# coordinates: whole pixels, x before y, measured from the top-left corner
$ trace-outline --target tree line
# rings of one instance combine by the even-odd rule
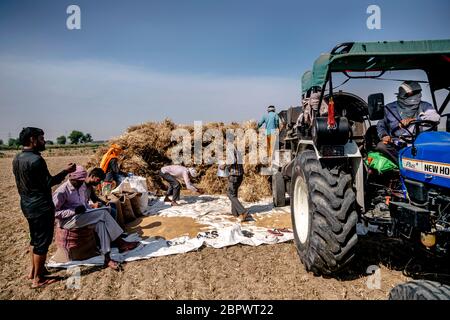
[[[84,134],[83,132],[77,130],[73,130],[68,136],[62,135],[56,138],[56,144],[60,145],[64,145],[68,143],[73,145],[76,144],[84,144],[93,142],[92,134],[88,133]],[[20,146],[19,139],[17,138],[9,138],[7,144],[10,147]],[[50,140],[46,140],[47,145],[52,145],[55,143],[54,142]],[[0,145],[4,145],[4,141],[0,138]]]

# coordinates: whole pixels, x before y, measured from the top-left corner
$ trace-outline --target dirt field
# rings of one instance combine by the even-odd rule
[[[385,246],[383,242],[375,241],[365,243],[357,263],[339,280],[316,277],[306,271],[300,262],[293,242],[255,247],[239,245],[222,249],[203,248],[195,252],[128,263],[120,273],[110,270],[88,267],[82,267],[81,289],[66,289],[65,280],[38,290],[30,290],[30,283],[25,277],[29,263],[28,240],[28,226],[20,210],[18,197],[11,166],[12,158],[0,158],[0,165],[0,262],[0,299],[7,299],[386,299],[390,288],[409,279],[400,272],[387,267],[393,265],[402,268],[408,260],[397,261],[394,253]],[[69,162],[86,163],[89,156],[67,156],[46,158],[51,173],[56,173]],[[366,274],[366,268],[372,264],[378,264],[381,269],[381,289],[368,289],[367,282],[371,280]],[[64,276],[66,271],[60,270],[56,274]],[[56,249],[52,244],[50,254]]]

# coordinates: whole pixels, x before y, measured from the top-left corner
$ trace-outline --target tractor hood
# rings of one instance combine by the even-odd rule
[[[442,187],[450,188],[450,133],[446,132],[424,132],[419,135],[415,142],[417,153],[414,157],[411,152],[412,147],[408,147],[401,150],[399,160],[401,173],[403,177]]]

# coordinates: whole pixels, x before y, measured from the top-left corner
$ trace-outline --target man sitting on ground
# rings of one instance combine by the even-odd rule
[[[106,202],[98,197],[95,191],[95,187],[96,187],[105,179],[106,175],[101,168],[94,168],[90,170],[84,182],[86,186],[87,196],[88,201],[91,201],[90,208],[98,208],[103,207],[108,205]],[[110,213],[113,218],[117,221],[117,211],[115,206],[112,202],[109,206],[110,206]]]
[[[100,242],[100,252],[105,256],[104,266],[117,270],[121,269],[119,263],[111,259],[110,255],[111,247],[111,242],[118,246],[119,252],[123,252],[134,249],[138,246],[139,242],[127,242],[119,237],[124,232],[117,223],[111,216],[108,207],[92,210],[88,204],[88,194],[85,182],[87,175],[86,171],[82,166],[77,166],[76,171],[69,175],[69,180],[59,186],[53,195],[53,201],[55,205],[56,211],[55,215],[60,227],[66,229],[74,229],[84,227],[90,225],[95,225],[95,230]]]
[[[124,177],[126,177],[126,174],[120,170],[119,161],[119,156],[123,153],[123,149],[117,144],[112,144],[108,151],[104,154],[101,160],[100,164],[100,168],[106,173],[105,182],[114,182],[116,188],[120,184]]]
[[[161,168],[160,175],[163,179],[169,183],[169,188],[164,199],[164,202],[171,202],[171,206],[176,206],[180,205],[177,202],[180,197],[181,183],[177,180],[184,180],[186,185],[187,189],[191,190],[195,192],[202,193],[201,189],[194,186],[191,182],[189,176],[194,178],[198,176],[197,171],[193,168],[187,168],[181,165],[171,165]],[[170,200],[169,196],[172,196],[172,200]]]

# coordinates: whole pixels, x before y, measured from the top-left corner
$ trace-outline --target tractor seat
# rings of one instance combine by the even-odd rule
[[[367,130],[365,134],[365,148],[367,151],[374,150],[375,150],[377,145],[380,141],[380,140],[377,133],[377,126],[375,125],[371,125]]]

